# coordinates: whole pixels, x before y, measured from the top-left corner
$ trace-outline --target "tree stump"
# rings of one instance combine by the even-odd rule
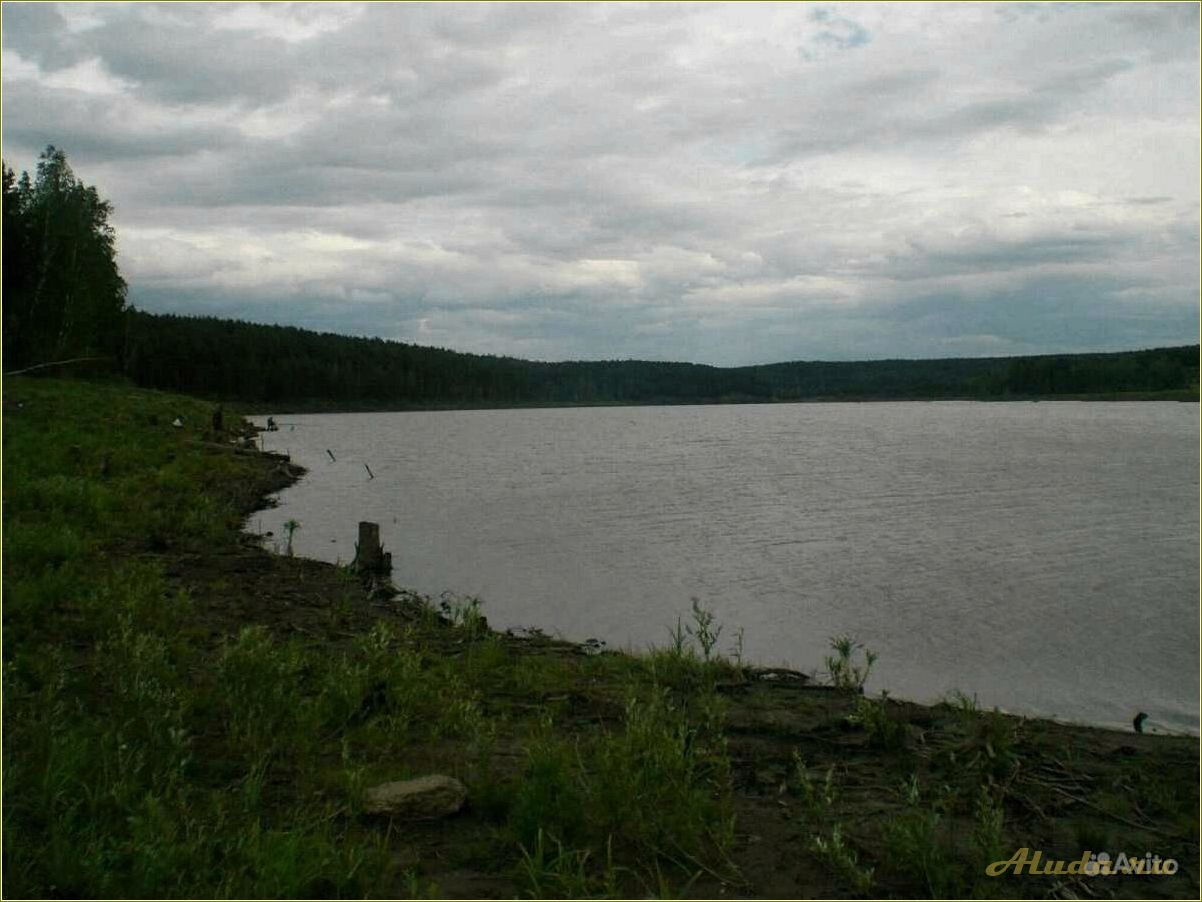
[[[391,572],[392,564],[391,554],[384,552],[379,540],[379,524],[367,521],[361,521],[358,525],[358,539],[354,564],[357,570],[361,572],[387,575]]]

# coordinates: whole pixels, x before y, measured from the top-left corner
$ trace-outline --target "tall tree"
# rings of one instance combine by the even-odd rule
[[[4,332],[5,369],[76,356],[119,354],[127,288],[116,263],[115,232],[109,221],[113,207],[94,188],[76,179],[63,151],[49,145],[39,158],[35,180],[26,171],[18,180],[11,168],[3,166],[4,240],[3,244]]]

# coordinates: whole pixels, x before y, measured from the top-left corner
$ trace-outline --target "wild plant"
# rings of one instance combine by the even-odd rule
[[[701,651],[703,661],[708,664],[711,660],[714,649],[722,632],[723,627],[716,623],[716,615],[711,611],[705,609],[698,598],[694,597],[690,600],[693,625],[686,627],[687,634],[697,643]]]
[[[330,626],[337,627],[345,627],[351,623],[355,611],[354,592],[348,588],[335,593],[330,605],[325,612],[325,616]]]
[[[257,816],[261,809],[263,785],[271,764],[271,757],[270,753],[263,753],[253,759],[249,769],[240,782],[237,795],[242,804],[244,813],[249,816]]]
[[[824,660],[831,684],[837,688],[862,693],[865,684],[878,657],[873,651],[865,649],[864,645],[846,634],[830,638],[830,647],[836,654],[826,656]],[[857,652],[863,652],[863,664],[857,660]]]
[[[860,865],[856,851],[843,839],[841,826],[836,824],[831,830],[828,836],[817,834],[812,837],[811,850],[837,875],[843,879],[858,893],[862,895],[868,894],[872,888],[874,880],[874,868]]]
[[[673,701],[666,690],[655,687],[645,698],[632,694],[627,699],[623,731],[603,737],[594,747],[584,779],[591,809],[605,833],[614,833],[648,853],[671,848],[692,855],[703,851],[710,843],[722,841],[714,828],[726,819],[729,790],[729,759],[718,734],[693,724],[680,705]]]
[[[361,655],[345,652],[328,657],[316,680],[317,688],[315,703],[324,732],[332,737],[353,722],[364,718],[369,697],[373,688],[373,679],[370,667]]]
[[[545,716],[528,747],[525,769],[509,806],[508,827],[522,849],[535,849],[540,836],[547,834],[556,841],[579,845],[586,842],[586,806],[581,776],[580,751],[577,746],[556,736],[550,716]]]
[[[720,675],[733,669],[734,665],[715,650],[723,630],[714,613],[705,609],[698,598],[692,598],[691,624],[685,624],[678,615],[675,628],[669,628],[670,644],[667,648],[650,650],[647,659],[653,682],[689,692],[700,689],[704,693],[712,692]],[[741,658],[742,630],[739,630],[739,653]]]
[[[659,900],[671,900],[691,898],[691,888],[703,874],[703,870],[699,869],[692,872],[684,883],[674,883],[669,875],[665,874],[656,860],[644,876],[640,875],[640,881],[644,888],[644,898]],[[616,893],[611,896],[617,897]]]
[[[487,791],[494,789],[494,757],[499,729],[497,719],[484,717],[482,714],[473,721],[468,736],[468,756],[471,781],[477,786]]]
[[[834,779],[834,766],[829,766],[822,777],[817,777],[806,764],[799,751],[793,750],[793,785],[802,805],[805,814],[812,827],[823,827],[830,821],[833,815],[833,809],[838,797],[838,791]]]
[[[410,868],[403,875],[406,890],[405,899],[437,899],[445,897],[437,882],[421,876],[416,869]]]
[[[441,706],[441,713],[435,718],[430,731],[432,737],[436,738],[444,736],[475,737],[485,728],[485,717],[478,699],[471,695],[457,697],[444,697]]]
[[[357,636],[350,650],[327,661],[315,678],[319,688],[315,701],[325,728],[335,732],[366,724],[390,742],[406,740],[412,726],[420,721],[433,733],[443,729],[448,718],[454,718],[459,710],[443,701],[461,694],[461,679],[435,680],[423,672],[420,654],[398,635],[394,627],[385,621],[378,621],[371,629]],[[427,709],[431,717],[421,717]]]
[[[943,813],[951,797],[946,794],[943,800],[924,801],[920,784],[916,774],[912,774],[899,788],[906,807],[903,812],[886,822],[882,834],[884,842],[884,859],[892,870],[920,883],[933,898],[956,898],[964,885],[962,864],[948,842],[944,841]]]
[[[438,608],[445,619],[454,627],[462,631],[468,639],[479,639],[488,631],[487,621],[482,612],[479,598],[471,596],[456,596],[451,593],[443,593]]]
[[[287,541],[286,552],[288,556],[293,556],[293,537],[295,532],[301,527],[301,523],[294,518],[290,518],[282,525],[287,534]]]
[[[198,636],[188,597],[169,585],[158,564],[128,561],[145,549],[213,549],[236,538],[260,463],[244,455],[211,456],[179,433],[157,427],[181,414],[187,423],[204,420],[209,406],[186,399],[92,384],[41,380],[28,386],[29,416],[5,419],[4,562],[4,889],[11,895],[109,898],[363,896],[378,891],[389,859],[376,833],[363,831],[349,843],[341,801],[321,801],[307,792],[315,768],[306,765],[321,736],[318,699],[340,668],[262,631],[249,631],[211,655]],[[278,765],[305,785],[284,789],[271,776]],[[371,656],[356,651],[347,656],[358,667]]]
[[[588,863],[593,872],[611,870],[616,860],[633,873],[647,873],[661,861],[688,868],[717,859],[725,873],[734,873],[728,855],[734,837],[730,795],[730,764],[726,749],[712,723],[697,723],[666,689],[654,686],[649,693],[628,695],[622,729],[578,743],[557,738],[547,720],[530,749],[526,771],[510,806],[509,826],[532,861],[555,861],[557,856],[535,856],[540,830],[546,843],[561,843],[564,849],[591,850],[589,858],[558,861],[555,867]],[[604,848],[606,860],[603,864],[598,857]],[[716,709],[703,717],[717,717]]]
[[[974,822],[971,838],[971,844],[976,854],[978,867],[974,869],[979,876],[986,865],[1004,857],[1003,850],[1004,809],[987,787],[983,785],[979,787],[974,810]]]
[[[954,697],[964,738],[944,752],[949,762],[964,773],[972,776],[973,780],[1004,791],[1019,770],[1021,759],[1018,746],[1019,724],[1015,719],[1006,716],[996,709],[986,712],[980,712],[975,700],[961,694]]]
[[[276,643],[262,626],[243,628],[236,641],[222,648],[217,660],[217,671],[231,739],[251,750],[263,750],[280,741],[283,736],[292,735],[307,707],[300,691],[306,663],[302,650],[295,643]]]
[[[682,619],[678,614],[675,628],[669,628],[671,643],[669,651],[674,657],[681,659],[691,656],[693,652],[690,641],[690,635],[687,629],[683,626]]]
[[[467,649],[463,663],[464,675],[471,686],[483,691],[510,676],[510,669],[513,663],[509,648],[500,636],[487,631],[483,638],[470,644]]]
[[[736,670],[741,675],[743,671],[744,663],[744,628],[741,626],[735,630],[735,635],[734,642],[731,649],[731,659]]]
[[[583,898],[594,897],[599,883],[608,890],[601,894],[606,897],[617,895],[616,872],[611,862],[600,880],[592,878],[590,864],[591,851],[586,849],[565,849],[560,841],[547,835],[539,829],[532,849],[520,846],[521,859],[520,870],[533,898]]]
[[[890,715],[887,691],[883,691],[878,699],[871,699],[862,695],[856,697],[852,713],[847,716],[848,722],[864,729],[868,736],[870,744],[877,747],[890,750],[900,748],[903,744],[905,736],[904,724]]]
[[[859,865],[858,854],[847,843],[843,835],[842,826],[836,818],[835,808],[839,793],[832,764],[820,777],[807,765],[798,750],[793,752],[793,770],[792,787],[801,802],[802,810],[810,837],[809,848],[834,873],[849,883],[858,893],[865,894],[871,889],[874,877],[874,868]]]
[[[954,690],[946,696],[944,703],[953,709],[965,723],[971,723],[980,712],[979,702],[975,694],[971,696],[959,690]]]
[[[360,762],[356,761],[349,738],[343,735],[340,746],[340,756],[342,767],[341,777],[351,811],[357,813],[361,811],[364,791],[366,787],[366,767]]]

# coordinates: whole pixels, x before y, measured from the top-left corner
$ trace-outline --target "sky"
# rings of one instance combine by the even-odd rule
[[[0,62],[3,156],[16,169],[32,168],[47,143],[63,148],[78,176],[114,203],[120,265],[134,306],[148,311],[212,315],[543,360],[636,358],[736,365],[776,361],[971,356],[1133,349],[1196,342],[1199,328],[1199,4],[362,4],[53,4],[3,3]]]

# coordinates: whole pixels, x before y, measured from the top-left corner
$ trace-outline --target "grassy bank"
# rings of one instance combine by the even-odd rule
[[[727,649],[735,623],[723,631],[699,608],[647,655],[631,656],[529,634],[496,634],[472,599],[431,600],[362,581],[344,568],[267,553],[240,532],[245,514],[299,473],[279,458],[238,452],[232,431],[213,432],[206,402],[116,386],[17,378],[4,384],[4,893],[8,896],[774,896],[1194,896],[1198,893],[1198,740],[1125,734],[1026,720],[980,711],[966,696],[929,708],[860,695],[866,651],[845,643],[824,665],[833,686],[814,686],[796,674],[748,669]],[[410,823],[365,817],[362,794],[374,783],[436,772],[457,776],[468,788],[468,808],[449,819]],[[1182,866],[1174,877],[986,876],[984,867],[1023,846],[1066,861],[1090,850],[1177,858]]]

